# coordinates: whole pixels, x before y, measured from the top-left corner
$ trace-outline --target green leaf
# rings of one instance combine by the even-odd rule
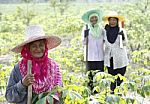
[[[142,91],[143,91],[145,95],[150,96],[150,85],[146,85],[142,87]]]
[[[129,82],[128,86],[129,88],[130,89],[132,90],[130,91],[136,91],[137,90],[137,86],[135,82]]]
[[[48,99],[49,104],[53,104],[53,97],[54,96],[50,95],[49,94]]]
[[[106,79],[101,79],[99,83],[100,83],[100,87],[104,88],[108,86],[109,86],[111,81],[109,79],[105,78]]]
[[[106,102],[108,102],[110,104],[117,104],[115,103],[119,104],[120,98],[118,96],[112,95],[108,95],[110,96],[106,96]]]
[[[34,93],[33,92],[32,99],[32,104],[35,104],[37,102],[38,98],[38,94]]]
[[[132,104],[130,103],[134,104],[135,100],[135,99],[131,97],[127,97],[129,98],[126,98],[126,103],[128,104]]]
[[[38,95],[38,99],[40,99],[48,95],[50,93],[46,92],[47,93],[43,92],[45,93],[41,93]]]
[[[72,91],[71,92],[77,97],[75,98],[82,99],[82,97],[78,92]]]
[[[82,99],[82,96],[77,92],[73,91],[69,91],[69,93],[71,100],[75,100],[77,98],[78,99]]]
[[[37,104],[46,104],[46,96],[44,97],[43,98],[38,100],[36,103]]]
[[[72,101],[73,99],[74,101],[75,97],[74,94],[70,92],[69,91],[69,95]]]
[[[69,91],[67,90],[63,91],[62,92],[62,98],[64,98],[68,95]]]

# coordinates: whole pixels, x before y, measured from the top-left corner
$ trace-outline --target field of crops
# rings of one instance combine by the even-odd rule
[[[87,104],[90,102],[91,96],[101,104],[150,104],[150,3],[143,2],[127,3],[118,4],[106,3],[93,3],[88,4],[74,3],[55,3],[57,4],[50,3],[40,4],[36,3],[22,4],[0,4],[0,101],[2,104],[7,102],[4,96],[8,78],[11,71],[16,62],[20,59],[20,55],[10,52],[9,50],[16,45],[22,41],[23,41],[24,37],[23,38],[24,28],[29,24],[39,24],[43,26],[47,34],[52,34],[59,36],[62,40],[62,44],[54,50],[49,50],[49,56],[55,60],[60,64],[63,77],[63,88],[57,88],[62,94],[61,100],[66,104]],[[121,85],[114,90],[116,94],[112,95],[109,88],[111,81],[117,78],[108,74],[106,69],[103,73],[101,72],[97,73],[94,78],[95,84],[94,90],[96,90],[100,93],[96,95],[91,95],[92,90],[91,92],[87,87],[88,76],[87,76],[85,68],[85,64],[83,61],[83,48],[81,40],[81,29],[84,24],[81,18],[82,14],[87,10],[92,8],[96,8],[100,9],[104,12],[104,16],[109,10],[114,10],[118,12],[125,17],[125,29],[127,30],[128,40],[128,56],[130,60],[130,63],[127,68],[127,72],[124,77],[122,76],[119,77],[125,81]],[[122,96],[118,96],[118,92],[122,94]]]

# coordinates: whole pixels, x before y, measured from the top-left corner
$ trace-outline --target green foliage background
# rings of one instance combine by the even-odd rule
[[[93,95],[94,99],[95,99],[103,104],[134,104],[143,103],[150,95],[150,31],[150,3],[145,1],[141,2],[127,3],[120,3],[116,4],[110,3],[95,3],[85,4],[65,2],[61,3],[51,2],[56,0],[52,0],[49,4],[39,4],[34,2],[22,4],[14,4],[8,5],[0,4],[0,57],[8,55],[11,57],[9,60],[0,61],[0,101],[5,102],[4,94],[8,78],[11,71],[15,63],[20,59],[20,55],[13,53],[9,51],[14,46],[23,41],[23,37],[24,29],[27,25],[32,24],[41,24],[44,28],[47,34],[53,34],[59,36],[62,40],[62,44],[58,47],[56,49],[50,50],[49,56],[55,60],[60,64],[63,77],[64,88],[57,88],[62,94],[62,101],[67,104],[86,104],[90,102],[91,91],[86,86],[88,80],[83,59],[83,47],[81,41],[81,29],[84,24],[81,18],[82,14],[87,10],[91,8],[97,8],[103,10],[104,14],[111,10],[115,10],[125,17],[125,29],[127,30],[128,38],[128,54],[130,61],[125,77],[118,75],[125,81],[121,86],[116,88],[115,93],[117,94],[113,95],[109,94],[110,90],[109,91],[110,82],[114,80],[117,76],[114,77],[108,74],[106,69],[104,73],[97,73],[94,78],[95,84],[94,90],[96,90],[101,93],[97,95]],[[141,103],[136,95],[139,95],[143,98]],[[118,96],[117,93],[122,93],[124,96]],[[131,92],[134,96],[128,96]],[[45,97],[52,95],[54,93],[51,93]],[[39,100],[40,104],[42,102]]]

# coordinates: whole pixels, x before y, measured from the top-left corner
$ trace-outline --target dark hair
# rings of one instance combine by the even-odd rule
[[[109,16],[108,21],[112,18],[114,18],[118,21],[117,22],[120,20],[116,17],[110,17]]]

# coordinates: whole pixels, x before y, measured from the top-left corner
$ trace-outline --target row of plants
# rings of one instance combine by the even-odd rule
[[[8,78],[11,71],[13,67],[21,58],[19,54],[10,53],[10,49],[23,40],[23,32],[26,25],[31,24],[41,24],[44,28],[47,34],[54,34],[62,38],[62,43],[59,47],[55,49],[50,51],[49,56],[55,60],[60,64],[63,77],[63,87],[58,87],[51,92],[42,94],[38,96],[35,95],[35,99],[40,99],[35,103],[40,104],[44,103],[47,98],[52,103],[51,95],[52,97],[58,89],[61,94],[62,92],[61,99],[66,104],[85,104],[90,102],[92,95],[93,99],[94,99],[103,104],[132,104],[145,103],[146,98],[150,96],[150,72],[149,68],[150,64],[149,35],[150,32],[148,23],[150,14],[148,11],[143,12],[144,8],[138,8],[138,5],[144,5],[144,2],[139,3],[137,4],[126,4],[110,6],[110,4],[89,4],[89,7],[93,8],[94,7],[102,9],[105,12],[112,9],[117,11],[126,17],[125,26],[126,31],[127,29],[129,43],[128,44],[130,63],[125,77],[118,75],[114,77],[108,74],[106,69],[104,73],[97,73],[94,78],[95,86],[94,90],[100,93],[93,96],[94,91],[90,91],[87,85],[88,80],[88,76],[85,69],[85,64],[83,60],[83,47],[81,41],[81,31],[83,24],[81,17],[82,13],[88,9],[86,7],[88,4],[75,5],[67,7],[70,9],[63,10],[63,14],[59,13],[57,5],[55,11],[53,11],[53,7],[49,7],[49,10],[47,10],[47,14],[40,14],[28,5],[28,14],[26,9],[19,7],[11,14],[4,14],[0,15],[0,48],[0,56],[9,54],[13,57],[9,63],[0,63],[0,101],[5,101],[4,96],[5,91]],[[111,82],[117,78],[118,76],[125,81],[121,86],[116,88],[114,95],[111,95],[109,87]],[[142,102],[139,101],[137,94],[143,97]],[[132,93],[134,96],[128,96],[128,93]],[[122,96],[118,96],[121,92]]]

